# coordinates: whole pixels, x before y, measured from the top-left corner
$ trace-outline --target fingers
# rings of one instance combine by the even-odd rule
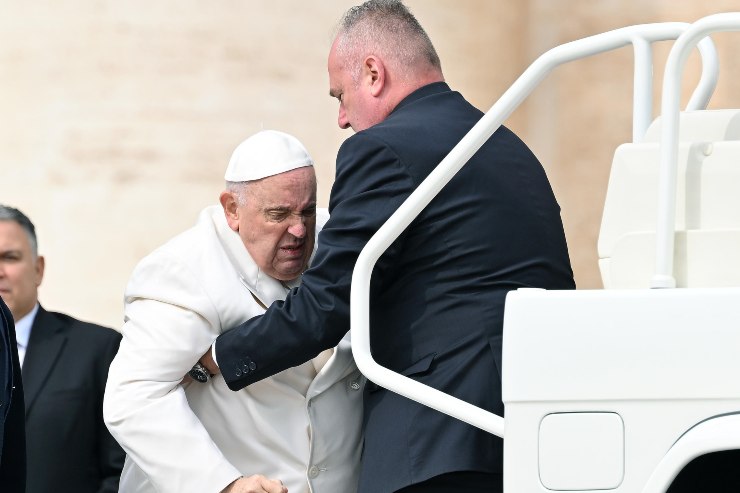
[[[260,475],[254,475],[247,477],[242,477],[230,484],[227,488],[223,490],[223,493],[288,493],[288,489],[284,486],[280,480],[270,479]]]
[[[283,485],[282,481],[270,479],[260,476],[261,481],[261,485],[265,493],[286,493],[288,492],[287,488]]]

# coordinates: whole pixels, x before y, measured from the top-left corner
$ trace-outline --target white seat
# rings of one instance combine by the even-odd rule
[[[676,228],[674,271],[677,287],[717,287],[740,286],[740,140],[725,140],[705,141],[690,138],[691,129],[701,137],[727,136],[740,139],[740,110],[684,112],[681,116],[681,138],[678,155],[678,176],[675,224]],[[658,184],[660,153],[658,141],[624,145],[618,147],[613,161],[598,243],[599,264],[605,288],[647,288],[654,273],[655,251],[655,234],[658,206]],[[651,138],[659,133],[660,123],[655,121],[648,133]]]
[[[732,140],[740,140],[740,109],[723,109],[717,110],[685,111],[680,114],[679,131],[679,142],[690,141],[696,142],[703,141],[710,142]],[[659,142],[661,138],[662,118],[658,117],[652,123],[646,132],[643,142]]]

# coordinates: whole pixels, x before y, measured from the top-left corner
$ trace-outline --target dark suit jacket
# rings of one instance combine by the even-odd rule
[[[25,465],[25,437],[23,388],[19,363],[13,318],[4,301],[0,297],[0,490],[4,493],[23,493],[25,489],[26,470]]]
[[[103,421],[102,407],[109,366],[117,351],[122,336],[113,330],[77,320],[64,314],[48,312],[41,307],[34,320],[23,366],[26,401],[27,458],[27,493],[79,493],[116,492],[125,454],[109,433]]]
[[[568,289],[574,286],[559,209],[542,166],[526,146],[509,130],[502,126],[377,262],[371,285],[371,343],[373,354],[380,364],[498,414],[503,415],[500,376],[504,302],[507,291],[522,287]],[[340,148],[330,202],[330,218],[320,234],[316,256],[302,283],[283,303],[275,302],[265,314],[221,335],[216,344],[216,357],[229,387],[235,390],[299,363],[336,344],[348,329],[350,281],[355,262],[365,243],[483,115],[443,82],[422,87],[402,101],[384,121],[347,139]],[[365,436],[360,491],[386,493],[449,471],[502,472],[502,440],[370,383],[365,395]]]

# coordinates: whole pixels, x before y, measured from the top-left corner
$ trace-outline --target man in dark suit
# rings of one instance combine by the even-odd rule
[[[27,463],[27,493],[97,493],[118,491],[118,482],[125,455],[108,431],[102,418],[102,406],[109,365],[116,353],[121,337],[113,330],[77,320],[64,314],[48,312],[38,304],[38,287],[43,279],[44,258],[38,255],[36,233],[32,222],[21,212],[14,208],[0,205],[0,293],[7,303],[15,322],[18,348],[25,387],[25,412]]]
[[[275,302],[262,317],[254,318],[219,337],[214,346],[215,359],[229,387],[236,390],[302,362],[337,343],[348,330],[351,274],[360,251],[368,240],[483,115],[444,82],[439,59],[427,35],[410,12],[398,1],[373,0],[347,11],[328,57],[330,94],[339,100],[338,125],[356,131],[340,148],[329,206],[330,218],[320,235],[314,263],[284,302]],[[509,130],[501,126],[379,260],[374,270],[371,288],[371,344],[374,357],[386,367],[503,416],[500,375],[504,302],[508,291],[519,288],[571,289],[575,288],[558,206],[544,171],[534,154]],[[502,491],[502,441],[495,436],[369,383],[365,396],[365,440],[359,489],[360,493]],[[218,371],[209,352],[202,360],[212,371]]]
[[[23,388],[16,344],[14,324],[10,311],[0,296],[0,484],[4,493],[25,493],[25,433]]]

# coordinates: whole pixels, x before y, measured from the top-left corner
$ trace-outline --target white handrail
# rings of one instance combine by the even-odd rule
[[[653,119],[652,114],[653,74],[652,69],[652,42],[667,40],[668,38],[639,34],[632,41],[634,54],[633,123],[633,142],[640,143]],[[710,38],[708,38],[703,40],[698,46],[702,61],[702,73],[698,84],[691,97],[685,109],[689,111],[701,109],[705,109],[716,87],[719,69],[719,64],[716,50]],[[674,39],[680,36],[681,31],[688,28],[690,24],[680,23],[659,24],[666,27],[675,25],[674,36],[669,39]],[[638,28],[643,26],[634,26]]]
[[[698,42],[713,32],[740,31],[740,12],[710,15],[697,21],[679,37],[669,53],[666,65],[663,85],[662,108],[662,128],[660,152],[660,166],[658,200],[658,214],[656,230],[656,270],[651,282],[651,288],[675,288],[675,280],[673,273],[677,168],[681,76],[689,53]]]
[[[565,63],[630,45],[643,46],[645,41],[650,42],[675,39],[690,26],[685,23],[662,23],[631,26],[560,45],[541,55],[513,84],[391,216],[370,239],[359,255],[353,274],[350,299],[351,335],[353,354],[359,369],[374,383],[503,438],[505,421],[501,417],[392,371],[376,363],[371,354],[369,330],[369,290],[372,270],[379,257],[500,126],[546,75],[556,67]],[[644,48],[636,48],[640,52],[635,61],[642,65],[635,75],[643,83],[652,69],[652,57],[646,57]],[[706,105],[716,82],[715,78],[698,86],[704,93],[692,97],[693,104]],[[700,46],[703,63],[716,65],[716,51],[709,40]],[[653,104],[646,93],[640,92],[634,95],[641,107]],[[632,123],[644,134],[644,122]],[[702,73],[703,80],[713,72],[709,70]],[[641,110],[641,119],[648,113]],[[649,67],[642,66],[647,62]]]

